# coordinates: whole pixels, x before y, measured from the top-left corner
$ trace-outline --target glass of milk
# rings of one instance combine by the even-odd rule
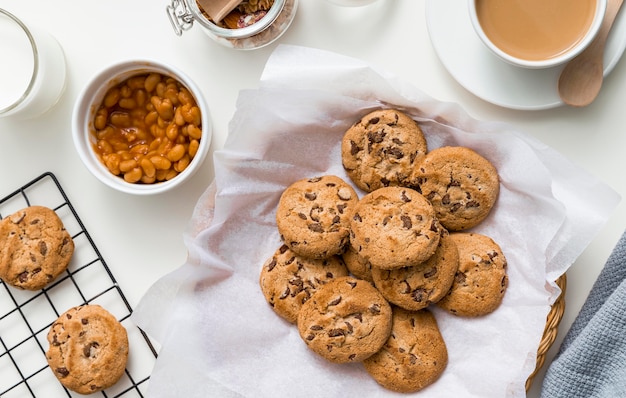
[[[1,56],[0,67],[0,117],[13,117],[21,119],[33,118],[43,114],[56,104],[64,91],[66,78],[66,64],[63,49],[53,36],[47,32],[36,27],[28,26],[15,16],[0,7],[0,52]]]

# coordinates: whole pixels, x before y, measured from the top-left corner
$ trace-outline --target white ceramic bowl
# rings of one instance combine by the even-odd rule
[[[212,123],[209,109],[200,89],[186,74],[174,67],[154,60],[131,60],[113,64],[96,74],[84,88],[78,97],[72,116],[72,131],[74,144],[82,161],[90,172],[100,181],[113,189],[130,194],[143,195],[158,194],[175,188],[190,178],[203,164],[210,146],[212,135]],[[106,93],[109,89],[132,76],[151,72],[155,72],[172,77],[181,83],[192,93],[201,112],[202,135],[197,153],[185,170],[170,180],[148,184],[126,182],[122,177],[114,175],[100,160],[93,148],[96,139],[93,133],[94,129],[94,116]]]
[[[579,43],[568,51],[558,56],[549,59],[541,60],[528,60],[515,57],[503,51],[492,42],[485,33],[482,28],[477,15],[475,4],[476,0],[467,0],[469,15],[473,28],[480,39],[490,51],[506,62],[515,66],[533,69],[550,68],[564,64],[572,59],[582,52],[594,39],[601,27],[606,9],[607,5],[607,0],[597,0],[596,12],[593,19],[590,29]]]

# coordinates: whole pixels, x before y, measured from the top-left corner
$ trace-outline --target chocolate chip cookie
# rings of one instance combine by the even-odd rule
[[[448,359],[447,348],[439,329],[435,318],[428,310],[408,311],[394,306],[393,311],[393,325],[390,337],[379,352],[364,360],[364,366],[367,372],[381,385],[390,390],[403,393],[409,393],[419,391],[436,381],[443,373],[447,365]]]
[[[427,153],[427,142],[421,129],[417,123],[407,115],[396,109],[375,110],[363,117],[346,131],[342,140],[341,152],[343,166],[351,180],[360,188],[367,192],[386,186],[404,185],[408,180],[417,161]]]
[[[392,310],[388,303],[375,287],[368,282],[351,277],[340,277],[332,280],[320,287],[310,300],[304,303],[299,314],[297,324],[300,336],[311,350],[330,361],[336,363],[359,362],[376,353],[388,339],[391,329]]]
[[[70,309],[60,316],[52,325],[47,335],[47,339],[50,344],[46,356],[50,368],[61,383],[67,388],[81,394],[89,394],[106,389],[116,383],[124,373],[128,356],[129,347],[126,329],[119,323],[115,317],[102,307],[98,305],[85,305]]]
[[[392,303],[405,309],[414,311],[422,309],[433,303],[437,302],[447,294],[452,284],[459,265],[459,254],[455,243],[446,230],[443,229],[437,250],[428,260],[418,265],[391,270],[385,270],[377,268],[372,268],[371,273],[375,285],[385,298]]]
[[[431,151],[424,157],[414,171],[411,186],[426,197],[432,204],[436,211],[437,217],[442,225],[450,231],[457,231],[466,230],[477,225],[486,218],[495,204],[499,191],[499,181],[498,172],[491,162],[470,148],[460,147],[440,147]]]
[[[384,187],[367,194],[358,202],[350,223],[351,232],[350,243],[359,254],[371,263],[372,267],[383,269],[392,269],[416,265],[425,261],[433,255],[439,243],[441,227],[435,216],[435,211],[429,202],[421,195],[412,189],[401,187]]]
[[[346,266],[348,270],[354,277],[368,281],[373,282],[371,267],[371,263],[358,254],[358,253],[351,245],[347,245],[346,251],[343,253],[342,257]]]
[[[325,258],[342,253],[349,239],[349,230],[350,218],[354,208],[358,202],[358,196],[352,186],[339,177],[332,175],[327,175],[319,177],[299,180],[288,187],[281,195],[277,209],[276,218],[278,230],[285,244],[292,250],[302,256],[313,258]]]
[[[70,235],[65,229],[62,221],[52,209],[42,206],[29,206],[10,215],[0,221],[0,279],[12,286],[29,290],[36,290],[41,289],[51,282],[66,270],[74,251],[74,243]]]
[[[340,256],[332,256],[326,259],[313,259],[300,256],[289,249],[286,245],[282,245],[263,265],[260,276],[260,286],[266,300],[276,313],[291,323],[295,324],[301,307],[317,290],[321,285],[334,278],[348,275],[348,271]]]
[[[501,303],[508,285],[507,266],[507,261],[499,245],[487,236],[474,233],[450,233],[451,238],[456,242],[459,253],[459,267],[456,273],[453,284],[448,294],[436,304],[454,315],[473,317],[489,314],[498,308]]]

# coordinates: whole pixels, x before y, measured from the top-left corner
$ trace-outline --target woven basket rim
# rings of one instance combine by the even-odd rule
[[[565,308],[565,296],[567,281],[566,274],[562,274],[556,281],[561,290],[561,293],[552,306],[547,316],[545,328],[538,350],[535,369],[528,378],[526,382],[526,391],[529,391],[536,376],[543,366],[545,362],[547,353],[552,346],[558,334],[558,328],[563,316]]]

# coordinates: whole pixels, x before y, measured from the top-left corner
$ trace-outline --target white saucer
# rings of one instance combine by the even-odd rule
[[[427,26],[432,44],[438,56],[451,75],[464,87],[477,96],[493,104],[512,109],[529,110],[547,109],[563,105],[557,91],[558,78],[563,66],[540,70],[534,70],[516,67],[508,64],[496,57],[480,40],[472,27],[467,8],[467,2],[462,0],[426,0],[426,14]],[[618,62],[626,47],[626,15],[621,11],[617,16],[608,39],[604,57],[604,76],[608,74]]]

